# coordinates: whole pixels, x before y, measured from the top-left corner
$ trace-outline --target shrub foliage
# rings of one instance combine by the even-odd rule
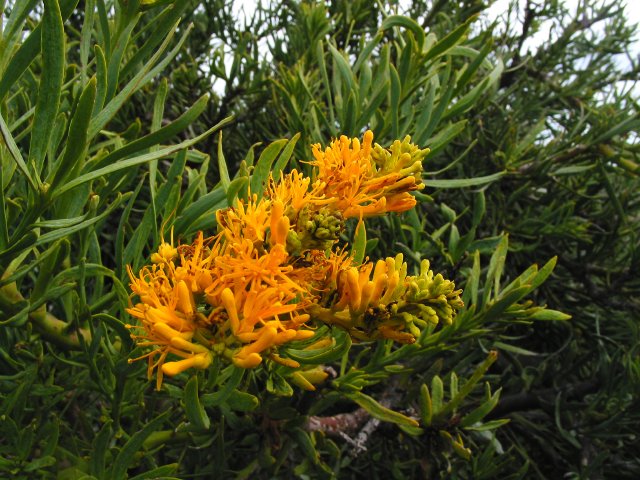
[[[181,478],[295,478],[639,478],[640,462],[636,430],[640,420],[639,240],[638,62],[630,52],[635,31],[618,2],[585,0],[572,10],[562,2],[514,2],[492,22],[485,2],[417,1],[405,4],[359,0],[261,2],[250,15],[238,15],[238,3],[226,0],[6,0],[1,2],[0,73],[0,476],[8,478],[108,479]],[[200,369],[171,368],[158,391],[143,362],[128,361],[149,351],[128,328],[135,310],[128,269],[136,273],[175,245],[181,253],[229,225],[217,222],[261,196],[282,170],[313,175],[314,144],[326,145],[342,135],[359,139],[369,129],[383,147],[404,139],[430,151],[414,174],[416,206],[359,222],[357,214],[345,215],[330,241],[292,250],[289,237],[269,231],[263,239],[287,249],[289,263],[308,261],[303,252],[345,248],[355,265],[386,258],[417,282],[439,271],[463,290],[453,322],[418,322],[404,338],[398,331],[368,329],[366,312],[358,323],[316,323],[334,299],[309,310],[308,337],[281,348],[271,343],[257,364],[243,354],[230,363],[212,355]]]

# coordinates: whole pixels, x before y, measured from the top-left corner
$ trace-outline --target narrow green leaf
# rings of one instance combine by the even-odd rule
[[[497,248],[491,257],[485,283],[483,304],[486,304],[491,297],[492,290],[494,298],[497,298],[500,293],[500,280],[508,251],[508,235],[504,233]]]
[[[119,479],[124,478],[129,466],[133,463],[135,455],[142,446],[144,441],[148,436],[159,428],[169,417],[170,411],[166,411],[149,422],[140,430],[133,435],[119,451],[115,459],[108,478]]]
[[[437,374],[432,378],[431,387],[432,411],[434,416],[438,415],[442,407],[444,395],[444,389],[442,380]]]
[[[218,166],[220,177],[220,181],[224,192],[227,193],[229,188],[230,183],[230,179],[226,162],[223,151],[222,142],[222,131],[219,132],[218,141],[217,151],[218,161]]]
[[[87,141],[87,130],[94,106],[96,91],[96,79],[94,76],[86,86],[81,95],[74,115],[70,123],[69,132],[67,139],[64,153],[61,160],[55,167],[55,172],[50,182],[51,186],[49,192],[55,191],[55,188],[69,176],[75,176],[75,172],[79,171],[83,164]]]
[[[465,35],[469,29],[472,22],[479,17],[477,14],[471,17],[461,25],[452,31],[430,48],[427,52],[424,59],[425,63],[438,57],[444,54],[463,40]]]
[[[99,113],[94,116],[89,127],[89,139],[93,138],[111,119],[120,109],[125,102],[138,90],[147,83],[169,64],[178,53],[187,37],[192,27],[187,28],[175,47],[167,53],[165,52],[169,45],[173,35],[177,26],[177,22],[163,43],[145,65],[127,84]]]
[[[140,32],[135,36],[140,37],[142,33],[148,34],[143,45],[135,50],[132,56],[128,59],[126,65],[121,69],[120,78],[126,78],[141,65],[146,57],[154,52],[154,51],[162,42],[179,19],[185,10],[189,6],[188,2],[174,2],[168,6],[148,23],[148,28],[143,29],[145,32]]]
[[[519,347],[499,341],[497,341],[492,344],[496,348],[520,355],[529,356],[538,356],[542,354],[536,352]]]
[[[471,305],[478,305],[478,293],[480,277],[481,273],[480,264],[480,252],[476,249],[473,255],[473,265],[471,275],[469,278],[471,301]]]
[[[376,47],[382,40],[384,37],[384,33],[380,30],[365,46],[361,51],[353,67],[353,72],[358,73],[361,67],[366,64],[370,58],[373,51]],[[365,94],[367,92],[361,91],[361,94]]]
[[[250,412],[255,410],[260,404],[258,397],[248,393],[237,390],[233,390],[227,399],[226,402],[229,407],[230,408],[235,411],[246,412]]]
[[[557,262],[557,256],[553,256],[539,271],[535,278],[531,281],[530,286],[531,284],[531,290],[535,290],[546,281],[546,279],[550,276],[554,269]]]
[[[82,79],[82,85],[86,83],[88,68],[88,59],[90,50],[92,33],[94,24],[96,4],[96,0],[86,0],[85,3],[84,16],[81,33],[80,48],[80,59]]]
[[[4,70],[0,83],[0,101],[4,98],[12,86],[16,85],[19,79],[41,51],[41,43],[43,21],[33,29],[33,30],[12,57],[10,62]],[[62,20],[65,21],[71,14],[74,10],[79,0],[62,0],[60,3],[60,8]]]
[[[155,468],[130,478],[129,480],[174,480],[173,476],[172,478],[167,476],[174,473],[179,469],[179,463],[173,463],[169,464]]]
[[[327,101],[330,121],[330,133],[335,136],[336,123],[335,116],[334,104],[332,96],[332,88],[330,84],[324,57],[323,41],[317,41],[316,58],[319,65]]]
[[[94,50],[96,69],[96,76],[97,84],[96,97],[93,110],[92,119],[102,110],[106,98],[107,82],[107,69],[106,58],[104,52],[99,45],[95,45]]]
[[[511,291],[505,295],[500,297],[500,299],[489,305],[488,309],[484,313],[484,322],[490,322],[496,320],[505,310],[528,294],[531,290],[530,285],[524,285]],[[486,299],[484,304],[487,304]],[[487,289],[486,285],[484,289]]]
[[[287,357],[306,365],[317,365],[336,361],[349,351],[352,343],[350,335],[344,329],[334,329],[330,335],[331,340],[331,344],[323,348],[306,350],[307,349],[282,348],[281,352]],[[327,333],[322,330],[312,338],[313,342],[320,340]]]
[[[486,64],[487,57],[493,48],[494,40],[490,35],[491,29],[485,35],[486,41],[483,42],[483,46],[479,52],[469,48],[472,61],[467,67],[457,80],[456,85],[456,89],[454,93],[455,97],[459,94],[479,68],[484,64]]]
[[[319,460],[319,455],[310,437],[310,433],[298,427],[291,429],[291,435],[295,440],[296,446],[302,450],[306,456],[312,463],[317,464]]]
[[[42,53],[42,71],[40,78],[36,108],[32,127],[29,154],[29,162],[34,162],[39,172],[43,169],[44,159],[58,112],[63,80],[65,59],[65,38],[62,18],[59,5],[57,0],[45,0],[41,35]]]
[[[215,212],[218,208],[222,208],[225,202],[226,196],[222,188],[218,186],[208,193],[189,205],[176,220],[174,227],[177,234],[186,234],[195,222],[204,214],[210,216],[212,221],[215,221]]]
[[[465,398],[470,394],[473,388],[482,378],[492,364],[497,360],[498,356],[497,351],[490,351],[486,359],[477,367],[472,375],[463,385],[457,393],[442,409],[438,414],[438,416],[443,416],[454,412]]]
[[[540,321],[565,321],[571,319],[571,315],[555,310],[549,309],[542,309],[532,314],[529,318],[533,320]]]
[[[188,421],[197,428],[207,430],[211,424],[208,416],[199,399],[198,384],[198,378],[195,374],[187,383],[184,390],[183,398],[183,402],[185,406],[185,411]]]
[[[479,406],[475,409],[470,412],[462,418],[460,425],[465,428],[470,427],[474,425],[479,422],[495,408],[498,403],[501,393],[501,389],[499,389]],[[488,382],[486,385],[488,386]]]
[[[366,227],[364,222],[360,220],[357,226],[352,247],[352,251],[353,261],[355,265],[359,265],[363,262],[365,254],[366,248]]]
[[[507,173],[505,172],[500,172],[490,175],[465,179],[431,179],[425,178],[424,182],[428,187],[441,188],[462,188],[485,185],[493,182],[499,179]]]
[[[192,146],[216,131],[231,121],[233,117],[228,117],[223,120],[208,130],[198,136],[175,145],[163,148],[159,150],[117,162],[99,169],[89,172],[74,179],[56,190],[54,197],[58,196],[64,192],[72,189],[79,185],[121,170],[127,168],[161,158],[166,157],[181,150]]]
[[[328,44],[329,50],[334,60],[341,77],[347,85],[347,91],[354,91],[357,87],[352,71],[351,67],[345,56],[332,45]]]
[[[172,122],[167,125],[140,138],[118,149],[101,159],[99,163],[91,168],[97,169],[106,166],[111,165],[123,158],[161,143],[170,139],[190,126],[202,113],[205,109],[209,100],[209,94],[204,94],[185,112]],[[220,126],[227,124],[231,117],[229,117],[218,124]]]
[[[231,181],[226,194],[227,204],[228,206],[232,206],[237,198],[246,198],[250,178],[242,176],[244,177],[238,177]]]
[[[389,64],[389,74],[391,82],[390,89],[390,106],[391,134],[392,138],[398,138],[399,134],[399,115],[401,92],[401,82],[397,71],[393,64]]]
[[[477,426],[472,426],[466,427],[466,430],[475,431],[481,432],[495,429],[500,427],[510,422],[510,419],[498,419],[487,422]]]
[[[380,420],[397,424],[402,425],[418,427],[419,423],[414,419],[392,410],[383,406],[371,397],[360,392],[351,392],[343,394],[348,398],[358,404],[374,417]]]
[[[425,426],[431,426],[433,414],[433,409],[431,397],[428,386],[426,384],[422,384],[420,392],[420,403],[421,417],[423,422]]]
[[[8,127],[3,117],[0,112],[0,134],[1,132],[3,142],[7,148],[11,156],[12,157],[32,188],[37,191],[41,183],[37,172],[31,173],[20,152],[13,137],[10,132]]]
[[[415,37],[420,51],[422,51],[425,41],[425,33],[423,28],[414,20],[409,17],[401,15],[390,15],[384,19],[380,27],[381,30],[386,30],[395,27],[402,27],[411,31]]]
[[[230,365],[225,370],[229,373],[226,382],[220,390],[214,393],[201,395],[200,399],[203,405],[210,408],[218,406],[227,401],[240,383],[246,370],[235,366],[236,365]]]
[[[277,180],[280,176],[281,171],[282,172],[289,162],[293,153],[295,146],[301,135],[300,133],[296,133],[288,142],[280,154],[274,165],[272,169],[272,174],[273,178]]]
[[[264,149],[259,158],[256,164],[252,175],[250,184],[251,194],[258,194],[258,197],[262,195],[264,185],[269,176],[273,162],[289,140],[285,139],[281,139],[273,142]]]
[[[5,204],[5,199],[4,190],[0,196],[0,251],[4,250],[8,247],[9,241],[7,214]],[[4,168],[0,168],[0,190],[3,190],[4,180]],[[1,122],[1,116],[0,119]]]
[[[34,231],[28,231],[27,233],[15,242],[9,242],[9,246],[4,250],[0,252],[0,262],[3,262],[7,259],[12,259],[16,257],[24,251],[33,247],[38,239],[39,234]]]

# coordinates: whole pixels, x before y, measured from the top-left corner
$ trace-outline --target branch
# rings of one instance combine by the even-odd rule
[[[86,344],[91,341],[91,332],[86,329],[75,329],[70,325],[46,311],[46,304],[28,313],[28,318],[41,336],[48,341],[64,348],[75,350],[80,350],[82,346],[80,335]],[[25,301],[25,297],[18,291],[15,281],[0,288],[0,305],[4,311],[11,311],[21,303]]]

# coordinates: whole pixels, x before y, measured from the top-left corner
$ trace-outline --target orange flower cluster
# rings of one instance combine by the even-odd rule
[[[300,367],[297,361],[278,355],[278,348],[287,343],[313,337],[316,321],[344,327],[357,341],[388,338],[407,343],[414,341],[421,328],[440,319],[449,322],[462,303],[452,283],[432,273],[427,263],[418,277],[407,276],[407,267],[400,256],[356,266],[344,248],[338,249],[337,244],[346,219],[406,211],[416,203],[410,192],[424,187],[420,179],[421,163],[428,150],[420,150],[408,139],[394,142],[389,150],[373,144],[373,133],[366,132],[362,143],[342,137],[322,152],[317,144],[313,146],[315,177],[309,178],[295,170],[277,180],[270,179],[262,199],[255,195],[215,214],[220,232],[207,239],[201,232],[191,245],[174,246],[164,241],[151,257],[152,265],[145,267],[136,275],[129,269],[132,292],[140,300],[127,311],[138,320],[137,326],[129,325],[139,346],[152,348],[142,358],[147,358],[149,377],[157,370],[157,389],[161,386],[163,375],[173,376],[190,368],[208,368],[216,355],[227,359],[240,368],[255,368],[266,358],[293,368]],[[325,377],[315,372],[311,377],[318,381]],[[299,381],[307,388],[313,388],[312,383]]]
[[[373,132],[367,131],[364,135],[362,145],[357,138],[351,139],[343,136],[333,142],[322,152],[320,144],[311,145],[315,160],[309,163],[317,168],[318,193],[322,194],[329,199],[334,210],[341,211],[344,218],[381,215],[388,212],[402,212],[413,208],[416,203],[415,198],[408,192],[424,188],[421,178],[422,162],[429,150],[421,150],[410,142],[410,137],[406,137],[403,142],[395,141],[389,150],[383,148],[378,145],[373,147]]]

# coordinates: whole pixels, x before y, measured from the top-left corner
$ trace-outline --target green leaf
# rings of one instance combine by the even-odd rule
[[[92,113],[94,107],[96,92],[96,79],[94,76],[87,84],[80,97],[76,111],[70,123],[68,136],[64,153],[62,159],[55,167],[55,172],[50,182],[51,186],[49,192],[54,191],[56,186],[63,181],[69,176],[73,176],[82,166],[87,144],[87,129]]]
[[[37,241],[39,236],[37,232],[33,231],[29,231],[18,240],[14,242],[6,249],[0,252],[0,262],[4,262],[8,258],[12,259],[17,257],[21,253],[26,250],[31,248],[35,245]]]
[[[45,0],[42,21],[41,43],[42,47],[42,71],[40,78],[36,108],[31,133],[31,138],[29,152],[29,162],[34,162],[39,173],[41,171],[51,135],[56,120],[62,89],[65,59],[65,38],[62,18],[59,5],[57,0]]]
[[[131,195],[131,191],[124,195],[119,194],[112,202],[107,209],[97,216],[88,219],[82,222],[69,227],[57,229],[40,236],[34,245],[39,246],[70,235],[93,225],[110,214],[120,203]]]
[[[197,143],[228,123],[232,120],[232,117],[228,117],[223,120],[208,130],[198,136],[175,145],[163,148],[156,151],[120,161],[110,165],[92,171],[78,177],[65,184],[56,190],[54,197],[58,196],[65,192],[85,183],[118,171],[153,160],[169,156],[181,150],[189,147]]]
[[[490,261],[485,283],[484,299],[483,304],[486,304],[491,297],[492,290],[496,299],[500,293],[500,280],[505,263],[508,250],[508,234],[503,235],[499,244],[492,256]]]
[[[530,316],[529,317],[530,319],[538,321],[564,321],[568,320],[572,318],[572,316],[562,312],[556,310],[548,309],[543,309],[537,311]]]
[[[188,2],[173,2],[149,22],[146,27],[137,33],[136,37],[141,37],[143,33],[148,34],[143,45],[136,49],[120,72],[120,78],[126,78],[140,66],[145,58],[155,50],[169,33],[181,16],[185,9],[189,6]]]
[[[172,463],[152,469],[144,473],[135,476],[130,478],[129,480],[173,480],[173,476],[172,478],[166,476],[172,474],[177,471],[179,467],[179,463]]]
[[[203,405],[207,407],[216,407],[227,401],[231,396],[240,383],[246,370],[242,368],[239,368],[234,365],[230,365],[225,369],[228,374],[226,382],[220,390],[214,393],[202,395],[200,399]]]
[[[499,354],[495,351],[490,351],[486,359],[477,367],[472,375],[452,398],[452,399],[436,414],[441,417],[455,411],[461,403],[471,392],[473,388],[480,380],[484,375],[492,364],[497,360]]]
[[[40,24],[36,26],[12,57],[8,65],[4,68],[2,77],[0,81],[0,100],[4,98],[12,86],[16,85],[19,79],[25,71],[41,51],[43,20]],[[60,3],[61,16],[63,21],[67,19],[74,10],[79,0],[63,0]]]
[[[96,477],[101,479],[105,477],[105,466],[106,460],[105,456],[108,451],[109,444],[112,434],[112,420],[107,420],[95,437],[92,443],[92,454],[89,463],[89,472]]]
[[[133,154],[161,143],[170,139],[190,126],[200,116],[207,106],[209,99],[209,94],[204,94],[185,112],[174,121],[163,127],[118,149],[101,159],[99,163],[91,168],[97,169],[114,164],[119,160]],[[218,124],[218,128],[224,126],[231,118],[229,117]]]
[[[295,438],[296,446],[301,449],[309,460],[315,464],[319,462],[319,455],[313,443],[311,438],[310,433],[298,427],[292,429],[290,433],[294,440]]]
[[[135,455],[141,448],[145,439],[152,433],[158,429],[167,419],[171,412],[166,411],[149,422],[140,430],[133,434],[123,447],[119,451],[115,459],[108,478],[119,479],[124,478],[129,466],[133,463]]]
[[[545,282],[548,277],[550,276],[554,269],[557,262],[557,256],[554,256],[539,270],[536,276],[530,283],[532,291],[536,289]]]
[[[395,27],[402,27],[409,30],[414,34],[419,50],[422,50],[425,42],[425,33],[423,28],[414,20],[409,17],[401,15],[391,15],[386,17],[380,26],[380,30],[386,30]]]
[[[437,374],[432,378],[431,387],[431,395],[432,411],[434,416],[438,415],[442,408],[444,393],[444,389],[442,380]]]
[[[365,255],[367,238],[366,237],[366,227],[364,221],[360,220],[357,226],[351,251],[354,265],[361,265],[364,259]]]
[[[28,168],[26,163],[23,158],[9,129],[1,113],[0,114],[0,132],[2,136],[3,142],[9,151],[10,154],[26,178],[32,188],[37,191],[41,183],[37,172],[31,173]]]
[[[187,28],[175,47],[167,53],[164,53],[168,47],[177,26],[177,21],[170,33],[151,58],[115,97],[109,101],[107,105],[98,113],[94,116],[89,127],[89,139],[93,138],[109,121],[120,109],[125,102],[138,90],[147,83],[166,67],[179,52],[192,27]]]
[[[507,344],[498,340],[493,343],[493,347],[513,353],[520,355],[529,356],[538,356],[542,354],[535,352],[513,345]]]
[[[418,427],[419,423],[414,419],[406,416],[400,413],[387,408],[383,406],[371,397],[360,392],[351,392],[343,394],[353,401],[363,408],[375,418],[384,421],[409,426]]]
[[[494,182],[506,174],[506,172],[499,172],[486,176],[464,179],[442,179],[438,180],[425,178],[424,183],[429,187],[446,189],[447,188],[465,188],[467,187],[485,185]]]
[[[256,164],[252,175],[250,184],[251,194],[256,194],[260,197],[262,196],[263,188],[269,176],[271,169],[271,167],[275,159],[287,143],[287,139],[281,139],[273,142],[264,149],[259,158]]]
[[[229,185],[226,195],[227,205],[232,206],[237,198],[246,198],[246,194],[247,192],[250,179],[251,178],[243,176],[234,179]]]
[[[333,58],[338,71],[339,71],[341,77],[347,85],[347,92],[353,92],[357,88],[353,73],[350,65],[345,56],[332,45],[328,44],[329,50]]]
[[[271,171],[273,178],[277,180],[280,176],[280,174],[288,164],[291,157],[293,153],[295,146],[301,135],[300,133],[296,133],[288,142],[280,154],[276,162]]]
[[[255,410],[260,404],[258,397],[248,393],[237,390],[233,390],[229,396],[226,400],[227,405],[233,410],[243,412],[250,412]]]
[[[421,417],[423,422],[425,426],[431,426],[433,414],[433,409],[431,397],[428,386],[426,384],[422,384],[420,391],[420,405]]]
[[[497,406],[501,393],[501,389],[498,389],[495,393],[488,398],[478,407],[470,412],[462,418],[460,425],[465,428],[472,426],[479,422]],[[489,388],[488,383],[486,383],[487,389]]]
[[[496,320],[505,310],[528,294],[531,290],[530,285],[524,285],[514,289],[502,296],[496,301],[490,304],[484,314],[483,319],[484,323]],[[487,304],[486,300],[484,304]]]
[[[183,401],[185,406],[185,411],[187,418],[192,425],[199,429],[209,430],[211,424],[208,415],[200,402],[198,390],[198,378],[195,374],[187,383],[184,389]]]
[[[176,233],[181,234],[185,234],[191,232],[189,230],[202,215],[207,214],[214,220],[216,210],[224,206],[226,195],[221,187],[217,187],[188,206],[176,220],[174,225]]]
[[[390,111],[391,133],[392,138],[398,138],[399,134],[399,115],[401,92],[401,81],[397,71],[393,64],[389,64],[390,90]]]
[[[351,338],[345,330],[341,329],[334,329],[330,334],[331,344],[325,348],[304,350],[289,348],[281,348],[280,351],[287,357],[306,365],[315,365],[332,362],[342,357],[351,347]],[[319,340],[325,336],[326,332],[322,331],[319,336],[315,336],[311,339],[314,342]]]
[[[470,27],[470,25],[474,20],[478,18],[478,14],[472,16],[461,25],[452,31],[439,41],[432,46],[427,52],[424,58],[423,62],[427,62],[440,56],[446,53],[458,43],[462,41],[464,36]]]
[[[377,45],[381,42],[384,37],[383,31],[379,31],[364,47],[361,51],[353,67],[353,72],[358,73],[361,67],[366,64]],[[361,91],[361,94],[366,94],[366,91]],[[391,27],[389,23],[393,22],[389,22],[387,25]],[[388,20],[389,16],[385,21]],[[400,17],[403,18],[408,18],[406,17]]]
[[[510,422],[510,419],[495,419],[477,426],[472,426],[466,427],[466,430],[475,431],[481,432],[495,429],[500,427]]]
[[[230,183],[231,183],[227,166],[226,160],[224,156],[222,145],[222,131],[220,131],[218,137],[217,155],[218,159],[218,166],[220,178],[221,185],[224,192],[226,193],[228,192]]]

